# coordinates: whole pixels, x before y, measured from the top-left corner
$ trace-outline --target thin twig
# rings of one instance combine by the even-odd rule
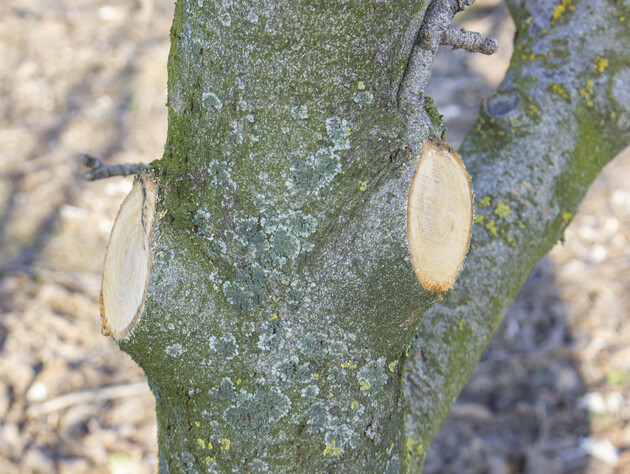
[[[450,27],[444,31],[440,44],[452,46],[455,49],[463,49],[469,52],[476,53],[476,52],[488,55],[495,54],[498,50],[498,44],[496,40],[485,37],[479,33],[466,30],[462,28]]]
[[[143,163],[131,164],[114,164],[108,165],[102,164],[99,159],[88,154],[85,153],[81,155],[81,163],[91,169],[83,174],[83,179],[90,181],[118,176],[127,176],[136,174],[141,169],[147,168],[149,166]]]
[[[145,393],[149,393],[146,381],[138,382],[121,385],[88,389],[81,391],[69,393],[28,408],[27,415],[31,417],[36,417],[44,415],[73,406],[120,398],[130,398],[138,396]]]

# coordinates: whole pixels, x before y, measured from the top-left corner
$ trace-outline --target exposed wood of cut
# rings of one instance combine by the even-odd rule
[[[471,180],[460,157],[450,146],[437,143],[430,139],[425,141],[422,154],[411,183],[407,207],[408,226],[407,231],[412,265],[417,277],[424,288],[436,292],[443,292],[451,288],[457,278],[469,247],[472,228],[473,212],[473,197]]]
[[[113,227],[106,253],[100,297],[100,308],[102,320],[102,331],[104,335],[111,335],[117,340],[126,337],[136,324],[142,312],[149,280],[151,264],[151,235],[154,224],[157,186],[154,180],[146,173],[136,177],[133,188],[122,203]]]

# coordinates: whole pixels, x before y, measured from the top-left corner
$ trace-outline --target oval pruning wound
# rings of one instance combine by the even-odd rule
[[[434,139],[427,139],[424,143],[421,157],[412,180],[409,194],[407,212],[408,223],[407,232],[412,265],[417,278],[425,289],[440,293],[449,290],[456,280],[469,247],[473,220],[473,197],[471,181],[460,156],[449,145],[437,143]]]
[[[151,235],[154,224],[157,192],[157,185],[147,173],[136,178],[133,188],[122,203],[112,230],[105,257],[100,298],[100,308],[102,320],[102,331],[104,335],[111,335],[117,340],[126,337],[136,324],[143,310],[149,279],[151,263]]]

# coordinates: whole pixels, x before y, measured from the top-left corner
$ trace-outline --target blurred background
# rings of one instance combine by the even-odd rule
[[[132,178],[118,178],[90,183],[80,180],[79,152],[88,152],[108,163],[148,162],[161,156],[166,134],[166,65],[174,0],[1,0],[0,11],[0,473],[147,473],[157,471],[154,401],[140,370],[110,339],[100,335],[98,296],[104,251],[118,207],[131,186]],[[537,265],[428,453],[427,473],[630,473],[630,206],[630,152],[611,163],[591,189],[579,213],[566,232],[566,240]],[[448,122],[448,141],[457,147],[476,114],[481,99],[489,95],[501,79],[509,61],[514,28],[504,4],[497,0],[481,0],[458,20],[468,27],[500,40],[500,53],[491,58],[440,49],[429,92]]]

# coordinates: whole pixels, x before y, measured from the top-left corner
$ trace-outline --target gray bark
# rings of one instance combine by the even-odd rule
[[[588,188],[603,166],[630,143],[630,50],[629,5],[612,2],[541,2],[533,1],[508,1],[517,29],[514,52],[509,71],[495,94],[484,102],[479,116],[459,150],[472,177],[476,198],[476,217],[471,248],[455,288],[425,314],[412,349],[418,355],[409,361],[405,387],[408,403],[406,430],[413,448],[424,455],[412,458],[412,470],[420,470],[426,450],[524,281],[538,260],[562,239],[564,230],[575,214]]]
[[[562,12],[551,2],[511,2],[518,29],[516,51],[509,73],[496,95],[489,99],[461,150],[473,178],[478,214],[473,246],[456,287],[424,315],[439,296],[420,288],[408,259],[405,209],[410,179],[424,139],[443,132],[439,116],[422,97],[434,55],[456,9],[449,1],[434,1],[428,11],[422,2],[325,2],[317,6],[300,3],[179,1],[176,8],[169,65],[169,128],[165,155],[151,166],[160,184],[159,218],[153,233],[152,272],[143,314],[131,334],[119,344],[143,368],[156,399],[161,471],[166,472],[323,472],[336,471],[401,472],[421,469],[427,447],[530,269],[561,235],[596,173],[630,140],[629,34],[621,18],[629,8],[612,2],[563,2]]]

